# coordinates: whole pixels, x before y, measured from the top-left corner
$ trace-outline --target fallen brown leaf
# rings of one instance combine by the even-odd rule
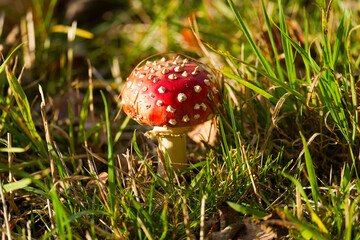
[[[94,179],[89,181],[86,185],[86,190],[89,191],[93,191],[96,186],[97,186],[98,182],[100,182],[100,183],[105,185],[107,183],[108,179],[108,174],[107,172],[103,172],[98,175],[98,179]]]
[[[278,239],[285,239],[288,234],[288,227],[290,227],[286,220],[284,214],[279,211],[275,210],[270,214],[262,218],[257,220],[250,218],[243,219],[243,223],[245,224],[246,230],[244,233],[240,232],[234,239],[239,240],[244,240],[257,239],[261,240]]]
[[[218,137],[216,137],[217,131],[216,121],[208,121],[198,125],[188,133],[188,137],[194,142],[202,145],[202,141],[207,142],[209,145],[214,146]]]
[[[238,223],[234,223],[230,225],[229,225],[222,230],[217,232],[214,232],[210,234],[208,239],[211,240],[218,240],[233,239],[238,232],[245,227],[244,223],[241,221],[236,222]]]
[[[240,214],[228,206],[223,206],[219,208],[220,218],[214,218],[216,217],[211,218],[205,223],[207,234],[207,239],[212,240],[225,240],[229,239],[234,240],[251,240],[256,239],[260,240],[279,239],[286,239],[288,235],[288,228],[292,226],[287,222],[285,216],[279,211],[275,210],[270,214],[260,219],[249,218],[241,219]]]

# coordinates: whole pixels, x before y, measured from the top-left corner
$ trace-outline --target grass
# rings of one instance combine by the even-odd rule
[[[248,234],[264,234],[259,228],[266,226],[267,233],[280,239],[359,239],[359,118],[359,53],[358,11],[347,1],[319,1],[309,4],[298,1],[256,1],[251,3],[234,1],[157,1],[115,1],[104,11],[94,5],[76,15],[78,21],[74,22],[56,0],[48,1],[33,0],[25,11],[9,4],[0,15],[0,40],[3,57],[0,68],[0,152],[1,232],[4,239],[45,238],[76,239],[202,239],[218,233],[225,234],[225,229],[238,221],[244,224]],[[141,59],[159,52],[179,52],[216,66],[223,89],[222,103],[215,120],[218,131],[216,145],[188,141],[188,156],[192,163],[186,171],[176,174],[170,171],[165,177],[157,174],[157,144],[143,136],[148,127],[139,125],[123,114],[118,96],[126,77]],[[247,220],[257,227],[257,232],[247,224]],[[244,231],[237,231],[238,237],[246,237]],[[192,31],[201,39],[200,45],[193,36]],[[93,9],[100,17],[94,22]],[[230,214],[234,223],[227,222]]]

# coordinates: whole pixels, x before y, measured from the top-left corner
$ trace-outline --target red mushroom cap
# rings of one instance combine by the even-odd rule
[[[164,56],[161,60],[147,61],[145,65],[135,68],[125,83],[121,93],[122,105],[124,112],[141,124],[145,124],[153,126],[170,127],[187,127],[196,125],[212,118],[214,114],[215,106],[219,101],[219,85],[214,75],[203,65],[189,59],[176,57],[178,58],[167,60]]]

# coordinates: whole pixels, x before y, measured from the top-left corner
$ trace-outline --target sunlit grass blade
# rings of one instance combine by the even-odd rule
[[[222,139],[222,149],[224,156],[228,155],[228,158],[225,159],[228,161],[226,161],[228,168],[229,166],[232,171],[234,168],[234,163],[233,159],[232,154],[228,154],[230,151],[229,145],[227,140],[226,137],[226,133],[224,127],[223,121],[220,117],[219,122],[219,127]]]
[[[305,221],[300,220],[295,217],[290,213],[287,211],[285,211],[286,218],[292,222],[297,228],[296,228],[300,233],[304,239],[311,239],[326,240],[330,239],[330,236],[327,234],[320,232],[314,225],[309,223]]]
[[[272,29],[269,17],[267,13],[267,9],[265,5],[264,0],[261,0],[262,4],[263,12],[265,18],[265,22],[267,27],[267,32],[269,36],[270,41],[274,55],[276,63],[277,72],[281,82],[285,82],[285,78],[284,76],[282,67],[280,63],[279,58],[278,50],[275,43]]]
[[[18,180],[18,181],[5,184],[2,187],[3,191],[7,192],[14,191],[20,189],[22,189],[28,186],[32,183],[32,180],[29,178],[24,178],[20,180]]]
[[[310,210],[311,208],[312,210],[312,207],[309,201],[309,199],[302,186],[300,182],[292,176],[284,172],[280,173],[287,178],[294,184],[297,189],[298,187],[298,190],[303,198],[304,198],[305,202]]]
[[[6,67],[6,72],[8,81],[17,103],[20,111],[24,120],[29,133],[29,136],[36,148],[43,157],[47,157],[47,151],[43,140],[40,136],[36,129],[31,113],[31,110],[29,102],[27,97],[23,89],[15,76],[8,67],[7,69]]]
[[[303,12],[304,18],[304,34],[305,38],[304,47],[305,52],[309,52],[308,53],[310,56],[310,52],[309,35],[309,23],[308,21],[306,9],[304,9],[304,14]],[[305,68],[305,72],[306,80],[308,85],[311,86],[311,82],[310,69],[309,62],[303,60]]]
[[[345,195],[347,195],[351,185],[351,170],[348,164],[345,164],[345,165],[342,170],[341,175],[341,179],[339,187],[340,187],[340,191]]]
[[[346,212],[346,218],[345,223],[347,223],[347,226],[345,226],[344,240],[350,240],[354,239],[353,236],[354,235],[352,230],[354,225],[354,215],[355,215],[357,211],[356,209],[358,206],[359,201],[359,197],[358,197],[350,204],[351,201],[347,200],[345,204],[347,205],[345,210]],[[356,239],[358,239],[360,238],[358,235]]]
[[[211,45],[203,42],[207,47],[218,54],[223,56],[229,58],[233,59],[247,66],[257,72],[257,73],[262,75],[270,79],[273,84],[281,87],[292,94],[297,98],[304,103],[306,103],[306,97],[305,97],[300,93],[296,90],[291,88],[284,82],[283,82],[276,77],[277,76],[273,77],[261,69],[239,59],[233,56],[228,52],[220,51],[222,50],[217,49]],[[221,69],[220,72],[222,73],[226,76],[234,76],[234,80],[242,80],[241,78],[229,72],[229,70],[225,69]],[[251,85],[252,88],[256,87],[256,85]]]
[[[288,39],[289,42],[296,50],[302,57],[304,61],[308,63],[313,69],[316,74],[320,71],[320,67],[319,66],[316,62],[311,56],[310,53],[308,53],[297,43],[285,32],[283,32],[281,28],[274,23],[273,23],[279,30],[283,35],[284,37]]]
[[[299,181],[293,177],[283,172],[282,171],[282,175],[289,179],[295,185],[297,189],[300,193],[304,200],[307,206],[313,222],[316,223],[320,231],[315,230],[320,234],[328,234],[328,231],[324,224],[317,214],[317,210],[316,210],[314,211],[308,197]],[[307,229],[308,224],[305,222],[299,221],[296,217],[292,216],[291,217],[292,221],[297,222],[300,224],[304,224],[304,229]],[[315,208],[317,209],[317,203],[315,203]],[[318,187],[317,189],[314,189],[314,191],[318,191]],[[314,194],[313,197],[314,199]]]
[[[334,70],[336,67],[338,60],[341,49],[342,46],[341,45],[343,38],[345,30],[345,12],[344,12],[341,19],[338,27],[335,41],[333,50],[332,67]]]
[[[259,59],[260,62],[264,68],[267,73],[268,74],[272,77],[276,77],[275,73],[273,72],[273,68],[263,55],[255,42],[242,18],[233,1],[232,0],[228,0],[228,4],[229,4],[233,12],[240,27],[256,55]]]
[[[0,75],[5,69],[6,65],[10,59],[13,54],[21,47],[23,46],[23,42],[22,44],[18,45],[7,57],[0,66]]]
[[[345,47],[346,49],[345,53],[346,57],[346,62],[347,64],[345,65],[346,75],[349,76],[346,80],[346,82],[345,89],[349,89],[347,87],[348,82],[347,81],[350,81],[350,94],[352,98],[351,105],[352,103],[352,110],[351,108],[352,118],[352,129],[353,127],[352,141],[354,142],[359,131],[359,127],[358,123],[359,119],[358,102],[359,99],[357,95],[358,90],[356,88],[354,76],[354,73],[352,59],[350,51],[351,45],[351,35],[354,31],[359,29],[360,27],[359,25],[356,26],[352,28],[351,21],[351,17],[348,18],[348,19],[344,42],[345,40]]]
[[[297,83],[295,67],[295,60],[293,55],[293,51],[291,45],[283,33],[288,34],[287,26],[285,20],[285,18],[282,6],[281,0],[278,0],[279,14],[280,27],[282,31],[281,36],[281,38],[285,60],[287,72],[288,82],[289,80],[289,86],[294,89],[297,89]]]
[[[262,218],[268,215],[265,211],[260,211],[262,210],[257,209],[247,206],[245,206],[231,202],[227,202],[228,205],[236,211],[245,214],[250,214],[255,218],[257,219]]]
[[[136,129],[133,134],[133,147],[136,153],[140,158],[142,160],[144,160],[144,157],[139,148],[136,140]]]
[[[27,145],[29,146],[24,148],[20,147],[16,147],[4,148],[0,148],[0,152],[16,153],[20,153],[25,152],[29,149],[30,145]]]
[[[319,215],[316,214],[319,214],[313,211],[310,212],[312,219],[312,220],[318,227],[321,233],[323,233],[328,234],[329,232]]]
[[[329,12],[327,11],[328,9],[326,6],[326,1],[324,1],[324,3],[325,7],[321,7],[321,11],[322,27],[322,34],[323,38],[322,39],[323,41],[322,46],[323,56],[324,62],[326,66],[330,67],[332,63],[332,52],[330,44],[330,35],[328,27],[329,23],[328,22],[328,16]],[[332,4],[332,1],[330,1],[329,4]]]
[[[320,74],[319,78],[319,85],[321,92],[320,97],[324,105],[326,106],[335,122],[338,126],[338,128],[347,141],[351,141],[350,140],[349,132],[350,133],[346,117],[341,101],[341,96],[339,86],[335,81],[334,73],[327,68],[321,69],[308,53],[307,55],[305,50],[293,40],[284,32],[279,28],[278,28],[281,32],[288,40],[291,44],[298,52],[303,58],[313,69],[316,74]]]
[[[92,39],[93,38],[93,34],[90,32],[83,29],[76,28],[75,33],[76,36],[88,39]],[[52,32],[63,33],[68,34],[69,31],[71,31],[71,26],[57,25],[56,25],[52,27]]]
[[[239,77],[231,73],[225,71],[221,71],[224,75],[230,78],[235,80],[245,86],[251,89],[255,92],[263,96],[267,99],[268,99],[272,102],[276,104],[276,103],[278,100],[278,99],[269,93],[264,90],[260,88],[254,84]]]
[[[29,174],[28,172],[22,171],[16,168],[11,168],[7,165],[2,163],[0,163],[0,172],[10,172],[10,171],[18,176],[19,176],[24,179],[30,179],[31,183],[33,183],[36,187],[40,188],[45,192],[49,192],[50,190],[49,191],[50,188],[41,180],[39,179],[45,176],[48,176],[50,172],[49,169],[46,169],[36,174]],[[24,180],[23,184],[24,183],[25,183],[29,180]],[[27,186],[23,187],[26,188],[26,187]]]
[[[316,175],[312,160],[307,144],[307,143],[304,137],[300,131],[300,133],[304,149],[304,154],[307,171],[308,175],[308,179],[310,183],[313,197],[315,204],[315,210],[317,213],[318,209],[318,202],[321,198],[321,197],[318,191],[319,187],[318,187]]]

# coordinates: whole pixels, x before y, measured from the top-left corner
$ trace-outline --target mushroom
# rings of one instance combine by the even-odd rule
[[[146,133],[147,137],[158,139],[159,148],[163,156],[167,152],[174,170],[184,170],[187,166],[185,134],[194,126],[211,119],[214,117],[215,110],[220,98],[220,91],[217,79],[210,69],[196,61],[189,58],[182,58],[179,56],[173,59],[168,59],[164,57],[159,60],[149,61],[142,65],[140,63],[132,72],[125,83],[121,92],[122,106],[124,112],[139,123],[154,126],[153,130]]]

